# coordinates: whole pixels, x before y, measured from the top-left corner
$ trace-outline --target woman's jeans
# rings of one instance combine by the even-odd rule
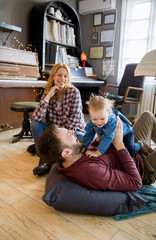
[[[38,139],[44,131],[48,126],[48,124],[44,122],[40,121],[32,121],[31,124],[31,128],[33,139],[34,137],[35,146],[36,148],[36,144]],[[77,131],[74,133],[77,138],[81,143],[84,135],[84,132],[78,131]]]

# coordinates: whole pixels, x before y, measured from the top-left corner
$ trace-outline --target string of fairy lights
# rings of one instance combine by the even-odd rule
[[[23,43],[18,40],[16,36],[13,37],[14,40],[17,44],[18,45],[18,50],[22,50],[28,52],[35,52],[37,53],[37,51],[32,44],[28,44],[28,45],[25,49]],[[38,96],[42,94],[44,90],[44,87],[43,87],[38,91],[40,92],[36,91],[35,86],[32,85],[31,88],[32,86],[32,90],[36,95],[37,96]],[[23,81],[25,77],[26,79],[26,75],[18,75],[20,76],[15,76],[15,79],[19,79],[19,77],[23,79]],[[0,74],[1,77],[9,77],[9,72],[5,72],[5,74]],[[41,72],[41,67],[39,63],[37,54],[36,55],[36,59],[38,63],[38,67]],[[12,44],[9,48],[16,49],[17,49],[15,46],[16,44]],[[8,41],[8,37],[5,41],[5,44],[2,45],[6,45],[4,47],[8,48],[7,46]],[[13,61],[13,57],[11,53],[10,52],[10,56],[12,59]],[[18,65],[15,61],[15,66],[19,66]],[[44,79],[45,79],[45,76],[41,77]],[[34,64],[31,65],[34,66]]]
[[[8,37],[9,39],[10,33],[6,38],[4,42],[1,37],[0,39],[3,45],[3,47],[8,48],[22,50],[28,52],[36,52],[37,54],[37,50],[31,45],[33,44],[28,44],[28,45],[25,49],[23,43],[18,40],[16,36],[13,37],[13,40],[16,42],[10,46],[12,47],[7,47],[8,41]],[[39,91],[34,88],[36,87],[32,85],[32,90],[36,96],[42,95],[43,91],[44,91],[44,87],[42,87]],[[8,123],[0,126],[0,132],[7,128],[8,129],[13,130],[13,127],[9,124]],[[8,75],[10,74],[6,70],[5,74],[4,72],[0,72],[0,76],[3,77],[7,77],[8,79],[12,77]],[[21,75],[17,76],[13,76],[16,77],[14,78],[19,80],[19,78],[23,80],[24,80],[25,77],[26,79],[26,75]],[[36,53],[36,62],[38,63],[38,67],[40,71],[41,69],[41,67],[38,60],[38,56]],[[11,58],[13,63],[13,56],[11,52],[10,55],[10,60]],[[16,61],[14,62],[15,66],[18,66],[18,64]],[[44,79],[45,77],[46,76],[41,77]],[[18,47],[18,48],[15,46],[16,44]],[[34,64],[31,65],[34,66]],[[3,24],[5,24],[4,22]]]

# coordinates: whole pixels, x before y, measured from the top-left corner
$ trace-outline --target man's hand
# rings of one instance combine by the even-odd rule
[[[119,116],[117,116],[117,127],[115,131],[115,135],[113,140],[112,142],[117,151],[118,151],[125,148],[123,141],[123,125],[121,119],[120,120]]]
[[[97,157],[101,155],[102,153],[97,150],[95,151],[86,151],[86,153],[85,154],[90,157],[90,156]]]

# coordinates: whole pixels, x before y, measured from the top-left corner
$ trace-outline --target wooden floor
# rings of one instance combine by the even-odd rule
[[[19,129],[15,130],[9,130],[0,133],[0,240],[54,240],[58,239],[63,240],[111,240],[152,240],[156,239],[156,212],[131,219],[123,221],[117,221],[110,217],[104,217],[81,215],[59,212],[48,206],[43,202],[41,198],[44,193],[44,189],[46,176],[39,177],[32,174],[32,170],[38,163],[38,156],[32,156],[26,152],[26,148],[33,143],[32,139],[27,140],[25,139],[13,144],[11,142],[14,134],[19,132]]]

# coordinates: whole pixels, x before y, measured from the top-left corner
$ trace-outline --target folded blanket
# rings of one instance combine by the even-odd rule
[[[152,212],[156,210],[156,187],[152,185],[143,185],[143,186],[140,190],[136,191],[148,202],[142,207],[141,207],[138,211],[127,214],[118,214],[112,217],[116,220],[124,220],[139,216],[144,214]]]

